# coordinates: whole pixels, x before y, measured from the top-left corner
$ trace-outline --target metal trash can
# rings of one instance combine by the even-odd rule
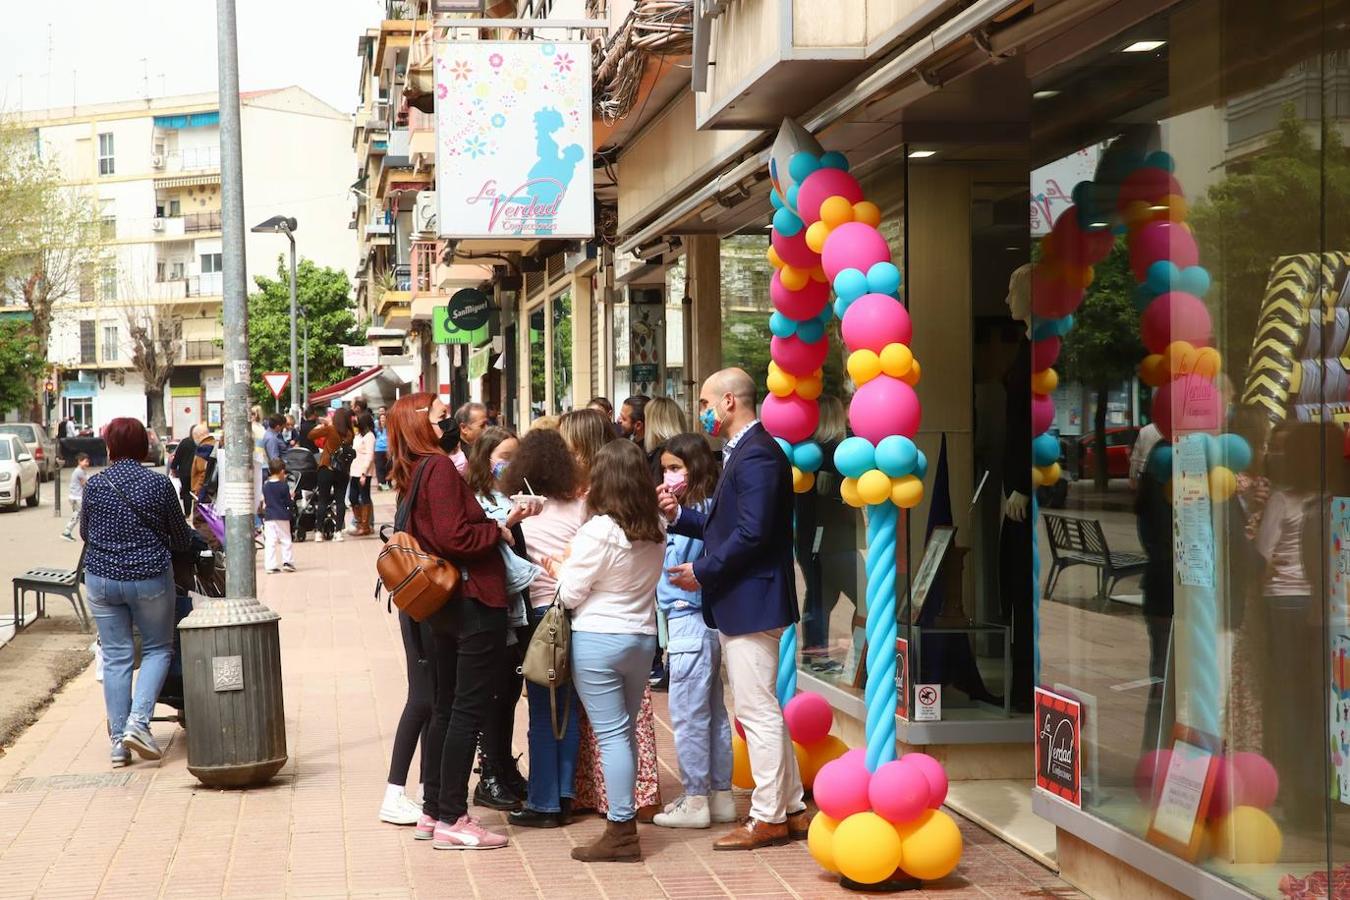
[[[279,615],[254,599],[237,600],[227,598],[202,600],[180,624],[189,771],[209,788],[241,788],[261,784],[272,778],[286,763],[287,757],[279,640]]]

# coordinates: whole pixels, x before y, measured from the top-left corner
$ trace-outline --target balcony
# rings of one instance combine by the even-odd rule
[[[152,166],[156,172],[168,175],[219,170],[220,166],[219,148],[215,146],[203,146],[170,151],[160,155],[152,155]]]
[[[182,352],[179,361],[185,363],[201,363],[205,364],[218,363],[223,359],[223,352],[222,348],[217,340],[185,340],[182,345]]]
[[[204,232],[218,232],[222,230],[222,218],[220,210],[201,213],[194,213],[183,216],[183,231],[189,235]]]
[[[169,300],[219,297],[223,296],[223,273],[218,273],[164,279],[155,283],[151,299],[158,300]]]

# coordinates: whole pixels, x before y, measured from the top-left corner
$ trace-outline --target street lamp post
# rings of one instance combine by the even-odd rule
[[[297,220],[293,217],[275,216],[251,228],[254,233],[278,233],[285,234],[289,241],[290,349],[290,390],[291,394],[290,413],[298,420],[301,414],[300,406],[298,398],[299,386],[295,377],[297,368],[297,342],[296,327],[297,311],[296,264],[296,244],[294,234],[298,227]]]
[[[309,354],[308,350],[309,340],[309,332],[307,311],[301,306],[298,310],[298,314],[303,324],[303,332],[302,336],[303,346],[303,379],[302,394],[306,407],[309,402]]]

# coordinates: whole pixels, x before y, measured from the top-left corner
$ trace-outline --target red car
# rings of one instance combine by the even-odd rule
[[[1107,427],[1105,434],[1107,474],[1109,478],[1129,478],[1129,458],[1139,431],[1138,427],[1130,426]],[[1097,438],[1095,432],[1079,437],[1079,456],[1078,479],[1090,479],[1095,477],[1097,470]]]

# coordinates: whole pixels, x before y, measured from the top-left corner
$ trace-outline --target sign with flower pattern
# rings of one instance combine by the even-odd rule
[[[515,237],[590,238],[594,236],[590,48],[585,42],[500,41],[439,43],[436,56],[437,193],[440,236],[453,239]]]

